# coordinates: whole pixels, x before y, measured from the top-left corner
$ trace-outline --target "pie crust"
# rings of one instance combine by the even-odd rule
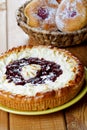
[[[9,108],[10,108],[22,111],[37,111],[44,110],[56,107],[65,103],[69,101],[76,96],[81,89],[83,85],[85,77],[84,67],[77,57],[74,56],[69,52],[64,49],[59,49],[55,47],[47,46],[39,45],[41,46],[22,46],[15,48],[12,49],[3,54],[0,58],[0,104]],[[30,58],[28,57],[39,58],[39,59],[43,58],[48,61],[51,61],[57,63],[55,64],[59,64],[63,72],[59,77],[57,77],[55,81],[47,80],[49,82],[47,82],[40,84],[37,83],[37,84],[26,83],[25,85],[14,85],[16,84],[12,81],[13,82],[8,82],[8,79],[6,79],[6,67],[9,63],[10,64],[15,61],[19,60],[23,58]]]

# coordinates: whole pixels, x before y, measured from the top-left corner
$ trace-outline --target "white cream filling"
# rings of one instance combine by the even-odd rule
[[[41,69],[40,65],[32,64],[28,65],[27,65],[22,68],[21,74],[25,80],[29,80],[27,79],[32,78],[36,76],[37,71]]]
[[[39,46],[38,48],[33,47],[31,50],[26,49],[21,52],[19,52],[16,54],[13,53],[9,56],[5,58],[3,59],[5,60],[0,60],[0,90],[4,90],[10,92],[15,95],[16,94],[18,94],[30,96],[35,96],[37,92],[43,92],[43,93],[48,91],[55,90],[56,90],[63,87],[68,84],[69,81],[74,79],[75,78],[75,73],[77,73],[78,72],[78,68],[77,68],[78,66],[76,62],[73,58],[69,59],[70,58],[63,53],[61,53],[57,51],[54,50],[56,49],[43,48]],[[26,83],[24,86],[20,85],[16,85],[12,82],[8,83],[8,79],[7,81],[5,73],[6,71],[6,65],[7,65],[12,61],[24,58],[25,57],[33,57],[44,58],[45,60],[52,61],[60,65],[62,70],[63,70],[63,74],[62,74],[57,78],[55,82],[49,81],[51,80],[46,80],[45,84],[37,84],[35,85],[30,83]],[[33,67],[35,68],[33,70],[32,68],[30,72],[34,71],[33,72],[34,76],[35,75],[37,70],[41,68],[40,67],[39,65],[36,65],[36,70],[34,65]],[[22,74],[25,78],[29,78],[26,76],[27,70],[29,66],[27,68],[26,66],[22,72]],[[73,69],[76,68],[76,71],[74,74]],[[29,72],[28,70],[28,77],[30,73]],[[43,78],[45,78],[44,76]],[[32,75],[31,76],[32,78]]]

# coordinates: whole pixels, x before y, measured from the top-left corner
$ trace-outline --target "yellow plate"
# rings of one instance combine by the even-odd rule
[[[2,110],[10,113],[22,115],[41,115],[53,113],[64,109],[69,107],[79,101],[87,92],[87,84],[86,82],[86,84],[77,96],[67,103],[63,105],[50,109],[42,111],[20,111],[8,108],[6,108],[5,106],[1,106],[0,104],[0,110]],[[86,78],[85,78],[87,83],[87,70],[87,69],[85,69],[86,71]]]

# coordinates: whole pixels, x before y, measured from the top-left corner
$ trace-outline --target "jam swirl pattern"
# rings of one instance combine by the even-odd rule
[[[38,11],[38,16],[42,18],[42,19],[46,19],[48,17],[49,13],[47,9],[45,8],[40,7]]]
[[[11,63],[6,66],[6,79],[8,79],[8,82],[14,82],[16,86],[17,85],[25,85],[26,83],[37,84],[44,84],[46,80],[50,80],[54,82],[58,76],[59,77],[63,72],[62,69],[59,67],[61,66],[53,62],[45,60],[46,59],[40,58],[42,59],[37,58],[33,58],[31,57],[29,58],[23,58],[19,60],[17,60]],[[41,69],[39,70],[37,70],[36,76],[32,78],[30,78],[26,80],[24,78],[21,74],[22,68],[27,65],[31,65],[33,64],[40,65],[41,67]]]

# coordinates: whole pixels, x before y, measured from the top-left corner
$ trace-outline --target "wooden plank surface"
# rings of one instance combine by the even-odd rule
[[[3,111],[0,111],[0,130],[9,130],[9,114]]]
[[[7,48],[5,47],[7,47],[6,42],[6,1],[4,0],[0,0],[0,54],[6,51]],[[0,130],[8,130],[8,113],[1,111],[0,112]]]
[[[7,16],[8,22],[7,20],[8,26],[8,48],[10,48],[26,44],[28,40],[28,36],[17,26],[16,17],[16,15],[18,7],[19,7],[27,0],[14,0],[16,1],[12,0],[7,0]]]
[[[6,4],[5,0],[1,0],[0,3],[0,54],[5,51],[6,51]]]
[[[10,114],[10,130],[26,130],[24,129],[29,130],[66,130],[65,126],[65,122],[63,117],[62,116],[63,113],[62,112],[59,112],[55,113],[46,115],[34,116],[22,116],[18,115]]]
[[[85,95],[84,98],[81,99],[78,103],[67,109],[66,110],[66,114],[64,115],[66,115],[67,129],[70,130],[87,130],[87,95]]]
[[[65,48],[68,50],[72,53],[79,58],[79,59],[83,64],[84,65],[87,67],[87,42],[86,40],[83,44],[76,46]]]

